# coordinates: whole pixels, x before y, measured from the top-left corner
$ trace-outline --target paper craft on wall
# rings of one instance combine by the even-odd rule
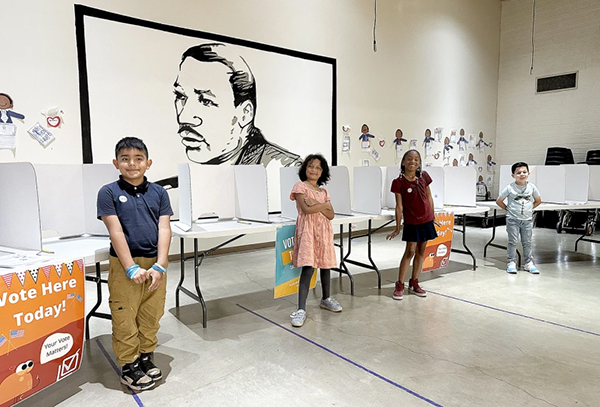
[[[453,160],[452,166],[457,167],[458,167],[458,161],[456,158],[454,159]]]
[[[410,149],[417,149],[417,139],[411,139],[410,144]]]
[[[13,106],[13,100],[7,93],[0,93],[0,149],[16,150],[16,127],[13,123],[12,118],[18,119],[22,121],[25,117],[25,116],[12,110]]]
[[[462,166],[466,166],[467,164],[466,158],[464,154],[459,156],[459,165]]]
[[[63,110],[56,106],[41,112],[46,118],[46,122],[49,127],[56,128],[60,128],[64,122],[63,115],[64,114]]]
[[[433,154],[433,158],[436,160],[438,160],[439,159],[441,155],[441,151],[437,151],[437,152]]]
[[[442,127],[435,127],[434,130],[434,137],[436,141],[440,142],[442,141],[442,137],[443,129]]]
[[[493,183],[493,175],[488,175],[487,178],[486,182],[488,187],[491,188]]]
[[[381,156],[379,152],[377,150],[373,149],[371,151],[371,155],[376,161],[380,161],[379,160]]]
[[[497,165],[496,164],[492,159],[492,157],[493,156],[489,155],[487,157],[487,170],[488,172],[492,172],[493,170],[493,165]]]
[[[475,138],[476,138],[474,134],[470,134],[469,137],[468,147],[471,148],[475,148]]]
[[[476,144],[479,150],[479,152],[483,153],[485,151],[485,147],[486,147],[490,145],[484,141],[483,138],[483,132],[480,132],[479,135],[479,139]]]
[[[457,130],[455,129],[451,129],[450,132],[450,142],[455,143],[457,142]]]
[[[342,128],[343,133],[342,142],[342,152],[345,153],[350,153],[351,140],[350,137],[351,127],[348,125],[343,125]]]
[[[35,139],[44,147],[46,147],[55,139],[52,133],[45,128],[37,121],[29,130],[28,128],[28,133]]]
[[[472,153],[469,153],[467,164],[467,166],[473,166],[477,165],[477,161],[475,161]]]
[[[407,140],[403,138],[403,133],[401,129],[397,129],[395,133],[395,137],[394,142],[396,154],[396,160],[401,159],[402,155],[402,142],[407,142]]]
[[[370,138],[374,138],[376,136],[369,134],[369,128],[367,124],[363,124],[361,128],[361,135],[359,136],[359,140],[361,140],[361,148],[363,152],[368,152],[370,149]]]
[[[481,201],[486,199],[487,197],[488,188],[487,187],[483,180],[483,176],[480,175],[476,184],[476,194],[477,200]]]
[[[445,159],[447,163],[449,163],[450,155],[450,153],[454,146],[450,145],[450,140],[447,136],[444,140],[444,151],[443,149],[444,159]]]
[[[432,155],[432,147],[433,149],[432,142],[436,140],[431,136],[431,132],[430,129],[426,129],[425,132],[424,141],[423,143],[425,147],[425,156],[427,157]]]
[[[458,143],[459,151],[466,151],[467,146],[468,142],[466,138],[465,139],[465,134],[464,129],[461,129],[460,132],[460,136],[458,140]]]
[[[362,166],[370,166],[370,160],[368,159],[363,159],[362,162]]]

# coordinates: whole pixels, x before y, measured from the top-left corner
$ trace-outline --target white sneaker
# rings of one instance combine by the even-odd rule
[[[533,262],[530,262],[526,264],[525,263],[524,270],[527,271],[532,274],[539,274],[540,272]]]
[[[291,325],[294,327],[301,327],[304,325],[307,315],[305,310],[301,309],[300,309],[290,314],[291,320]]]
[[[343,307],[339,304],[340,303],[331,297],[329,297],[325,299],[322,299],[320,304],[320,308],[326,309],[332,312],[341,312]]]
[[[513,261],[509,261],[507,265],[506,272],[510,274],[517,274],[517,272],[516,263]]]

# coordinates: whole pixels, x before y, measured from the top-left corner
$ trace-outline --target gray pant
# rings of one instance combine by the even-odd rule
[[[518,239],[520,233],[521,243],[523,247],[524,264],[526,264],[533,261],[531,244],[532,242],[532,238],[533,220],[521,220],[509,217],[506,217],[506,228],[508,236],[507,249],[507,262],[516,262],[516,254]]]

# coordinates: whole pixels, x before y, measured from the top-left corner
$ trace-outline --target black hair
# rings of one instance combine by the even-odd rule
[[[221,43],[209,43],[191,47],[184,52],[181,59],[180,68],[186,58],[190,57],[200,62],[217,62],[222,64],[229,68],[228,75],[234,98],[234,106],[237,107],[247,100],[252,103],[255,113],[257,107],[255,78],[245,60],[240,56],[241,61],[236,68],[234,62],[217,53],[217,48],[220,47],[226,48],[226,45]]]
[[[401,134],[402,137],[403,135],[403,131],[402,130],[398,128],[395,133],[400,132]]]
[[[146,145],[141,139],[134,137],[125,137],[120,140],[116,145],[115,150],[115,158],[118,158],[119,152],[124,149],[134,148],[139,150],[143,152],[148,159],[149,157],[148,150]]]
[[[317,181],[317,185],[320,186],[326,183],[330,180],[330,170],[327,162],[323,155],[319,154],[309,154],[304,160],[301,166],[298,171],[298,174],[301,181],[306,181],[307,179],[306,172],[307,168],[311,161],[318,159],[320,163],[322,169],[322,173],[320,177]]]
[[[363,125],[362,123],[361,130],[362,133],[362,128],[365,127],[367,128],[367,132],[371,131],[370,130],[369,127],[365,122]]]
[[[422,163],[422,159],[420,154],[418,150],[412,149],[406,152],[403,156],[401,162],[401,174],[403,175],[405,171],[405,167],[403,163],[408,154],[414,152],[418,154],[421,165]],[[420,164],[416,171],[416,176],[420,178],[421,172],[421,166]]]
[[[529,172],[529,168],[527,163],[523,162],[518,162],[514,164],[513,164],[511,168],[511,169],[512,174],[515,174],[516,169],[520,167],[526,167],[527,171],[528,172]]]
[[[426,128],[425,133],[426,135],[428,131],[430,136],[431,136],[431,130],[428,128]]]

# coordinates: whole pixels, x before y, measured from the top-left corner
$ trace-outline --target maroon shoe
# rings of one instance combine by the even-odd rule
[[[420,297],[426,297],[427,295],[426,291],[421,288],[418,283],[418,279],[410,279],[409,282],[409,292],[416,295]]]
[[[395,289],[393,293],[392,298],[396,300],[401,300],[403,299],[404,287],[404,283],[399,282],[401,281],[396,281],[395,285]]]

